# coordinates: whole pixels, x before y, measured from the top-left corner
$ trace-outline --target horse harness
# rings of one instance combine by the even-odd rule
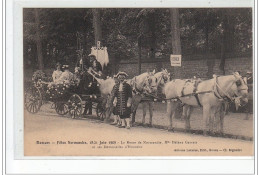
[[[220,100],[226,101],[230,103],[234,101],[235,101],[240,98],[235,92],[235,96],[233,97],[232,97],[227,93],[219,86],[218,79],[219,76],[215,76],[217,77],[213,77],[215,78],[215,82],[213,91],[215,96]],[[241,80],[239,79],[237,80],[230,85],[228,89],[230,89],[233,85],[235,82],[237,87],[238,87],[242,85]],[[224,95],[220,95],[219,89],[222,93],[223,94],[225,95],[223,96]],[[245,89],[239,89],[242,90],[247,90]],[[244,81],[243,78],[242,80]]]
[[[170,98],[158,98],[158,97],[151,94],[148,94],[152,97],[156,99],[165,100],[180,100],[180,98],[184,97],[193,96],[195,97],[199,106],[202,106],[199,100],[198,95],[200,94],[211,93],[213,92],[214,94],[218,99],[231,102],[234,101],[239,98],[237,93],[235,99],[234,97],[230,97],[226,92],[224,92],[219,85],[218,81],[218,77],[215,77],[215,81],[213,90],[197,92],[198,85],[203,81],[199,80],[193,80],[194,84],[193,92],[188,94],[184,94],[184,90],[187,86],[188,81],[189,82],[192,82],[192,80],[186,80],[186,81],[181,92],[181,96],[174,97]],[[241,82],[242,81],[238,80],[236,82],[232,83],[230,87],[235,83],[238,87],[241,86]],[[224,95],[225,96],[220,95],[219,91],[223,91],[222,92]],[[241,89],[239,90],[243,90],[245,89]]]
[[[197,102],[200,107],[202,106],[200,102],[198,97],[197,88],[199,84],[199,83],[203,82],[200,80],[196,80],[197,79],[193,80],[186,80],[181,92],[182,96],[181,94],[181,97],[185,97],[186,95],[191,96],[192,94],[195,98]],[[193,93],[191,94],[186,94],[185,96],[184,91],[184,90],[187,86],[187,85],[190,81],[191,83],[194,82],[193,91]]]
[[[147,85],[145,82],[143,85],[142,90],[138,89],[136,86],[136,76],[130,81],[133,83],[131,83],[133,87],[132,90],[134,94],[142,94],[146,92],[144,90]],[[147,76],[146,78],[147,80],[149,76]]]

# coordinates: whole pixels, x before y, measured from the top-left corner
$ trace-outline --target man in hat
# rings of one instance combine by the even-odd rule
[[[115,76],[117,77],[119,81],[113,88],[114,93],[112,101],[115,108],[114,113],[115,115],[119,115],[121,122],[121,126],[118,127],[123,128],[125,127],[128,129],[130,129],[130,116],[131,112],[132,94],[132,90],[131,86],[127,83],[126,83],[125,79],[127,75],[125,72],[120,72]]]
[[[98,76],[101,76],[102,74],[102,68],[101,64],[97,61],[96,56],[93,54],[89,54],[89,64],[90,62],[89,68],[93,70],[97,73],[98,73]]]

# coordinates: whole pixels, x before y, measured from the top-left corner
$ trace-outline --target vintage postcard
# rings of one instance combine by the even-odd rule
[[[170,5],[166,6],[113,6],[100,5],[81,1],[81,6],[72,6],[59,7],[48,5],[26,3],[18,8],[21,16],[17,21],[20,28],[14,30],[22,40],[18,50],[21,54],[22,78],[23,90],[21,104],[23,111],[21,115],[23,126],[19,126],[23,132],[17,134],[22,136],[22,158],[51,158],[67,156],[74,157],[103,158],[116,157],[120,158],[129,157],[162,157],[166,158],[183,157],[203,157],[207,159],[214,157],[253,158],[255,154],[254,147],[255,143],[254,130],[255,125],[254,100],[254,19],[254,7],[251,1],[247,5],[205,6]]]
[[[76,156],[219,156],[250,156],[254,155],[253,146],[253,94],[252,90],[253,80],[252,8],[137,8],[23,8],[24,94],[24,156],[57,156],[61,155]]]

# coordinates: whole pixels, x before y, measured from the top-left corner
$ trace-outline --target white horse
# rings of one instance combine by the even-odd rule
[[[146,93],[152,93],[156,92],[156,79],[154,76],[154,71],[152,72],[146,72],[131,79],[128,79],[127,82],[132,88],[133,94],[132,107],[132,111],[134,114],[131,119],[135,119],[135,115],[138,105],[140,102],[141,98],[141,94]],[[116,80],[112,78],[109,78],[105,80],[96,77],[95,74],[90,71],[87,72],[94,77],[97,81],[100,89],[101,95],[106,101],[106,118],[108,119],[110,116],[113,110],[113,105],[111,100],[113,96],[113,88],[116,82]]]
[[[135,119],[136,111],[138,107],[139,104],[145,96],[146,95],[155,93],[157,90],[157,80],[155,76],[154,77],[155,71],[154,69],[153,72],[147,72],[140,75],[136,76],[129,80],[128,81],[128,82],[132,88],[133,93],[132,104],[132,126],[135,122]],[[152,106],[151,101],[147,100],[149,101],[143,101],[142,104],[143,104],[143,108],[146,107],[146,102],[149,106],[150,115],[152,115]],[[143,116],[147,115],[146,114],[146,110],[143,110]]]
[[[176,105],[172,99],[178,99],[184,104],[185,122],[185,126],[186,130],[190,130],[190,120],[191,106],[194,107],[202,106],[203,110],[203,134],[205,135],[209,129],[210,132],[213,129],[209,122],[212,114],[213,117],[219,111],[224,101],[235,101],[237,105],[243,104],[248,102],[247,95],[248,97],[248,89],[247,84],[237,72],[232,75],[222,76],[218,77],[214,77],[213,79],[202,81],[197,83],[195,88],[194,83],[183,80],[178,79],[171,81],[165,84],[164,91],[167,100],[167,115],[169,119],[169,130],[172,130],[172,119],[173,111],[175,111]],[[220,132],[223,132],[223,115],[220,115],[220,123],[221,125]]]
[[[166,83],[170,81],[170,74],[166,69],[162,69],[162,71],[161,72],[157,72],[154,76],[156,79],[156,88],[157,90],[155,94],[151,94],[151,97],[156,99],[156,97],[160,97],[162,93],[162,89]],[[148,105],[149,109],[150,118],[149,121],[149,125],[152,126],[153,108],[153,106],[154,102],[150,100],[145,100],[147,101],[141,101],[143,109],[143,114],[142,123],[144,126],[145,121],[147,105]],[[149,97],[149,94],[148,95]]]

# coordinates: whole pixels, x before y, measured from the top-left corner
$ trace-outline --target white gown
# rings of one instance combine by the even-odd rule
[[[56,82],[60,77],[63,72],[59,70],[55,70],[52,75],[53,81],[55,84]]]
[[[60,78],[56,81],[56,84],[63,84],[65,82],[66,83],[70,83],[70,82],[73,78],[74,74],[73,76],[73,73],[69,72],[71,71],[66,70],[61,74]]]

